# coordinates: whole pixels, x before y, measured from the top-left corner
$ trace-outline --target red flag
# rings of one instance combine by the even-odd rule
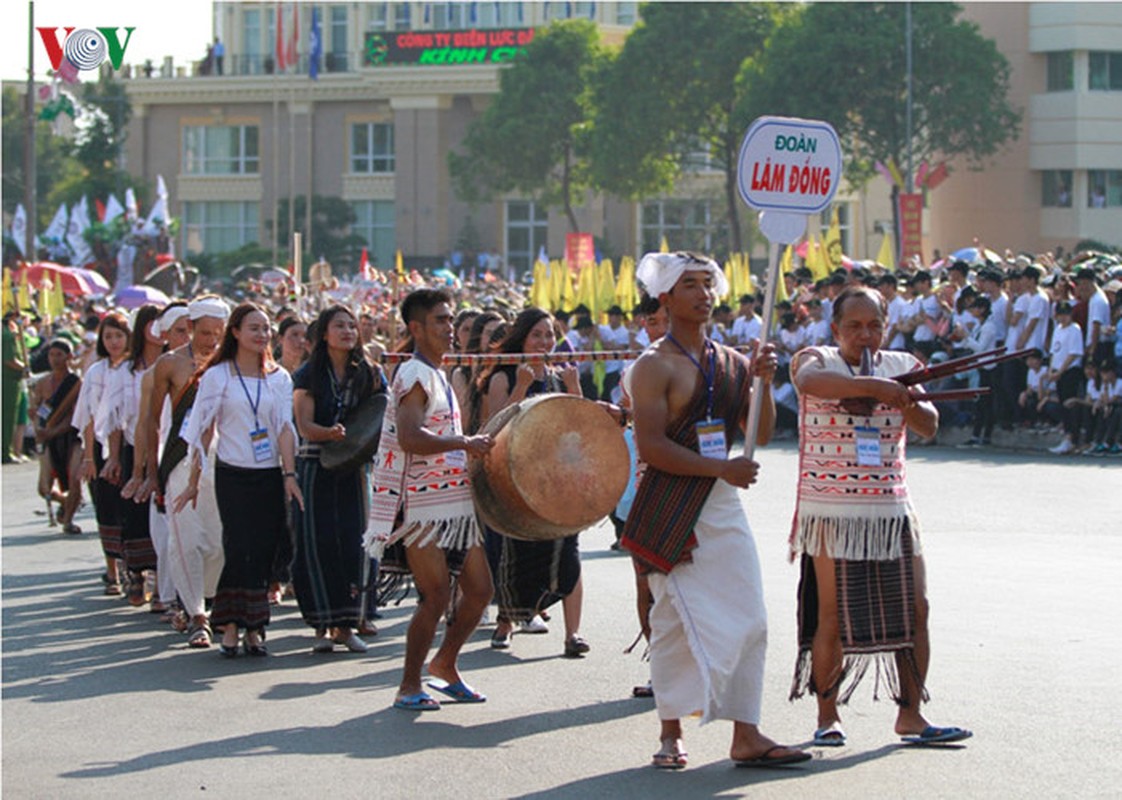
[[[297,48],[299,39],[298,3],[293,5],[292,25],[286,53],[286,61],[288,66],[295,66],[298,58]]]
[[[360,262],[360,274],[363,279],[369,279],[369,267],[370,267],[367,248],[365,247],[361,249]]]
[[[276,36],[275,49],[276,71],[280,72],[285,70],[287,65],[285,58],[285,43],[283,33],[283,17],[281,5],[278,1],[276,9]]]
[[[95,204],[98,222],[104,222],[106,212],[106,208],[103,202],[99,199],[95,199]]]
[[[926,184],[927,189],[932,190],[942,183],[949,176],[949,171],[946,162],[942,162],[933,170],[927,175]]]

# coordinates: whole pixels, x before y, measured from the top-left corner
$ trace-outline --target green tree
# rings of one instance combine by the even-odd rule
[[[742,124],[761,114],[804,117],[827,120],[837,131],[847,157],[846,176],[853,185],[862,186],[872,176],[874,161],[893,159],[905,169],[910,145],[915,164],[963,157],[975,168],[1019,135],[1020,115],[1008,102],[1010,67],[993,42],[983,37],[974,23],[957,18],[962,8],[952,3],[912,3],[913,53],[913,134],[908,142],[906,118],[905,6],[897,3],[810,3],[792,10],[791,18],[772,36],[761,59],[746,65],[739,79],[746,89],[738,113]]]
[[[736,183],[736,157],[746,126],[734,115],[744,89],[737,79],[743,67],[759,54],[783,11],[771,3],[651,3],[641,6],[641,19],[610,67],[602,71],[595,92],[595,118],[592,130],[592,174],[595,185],[611,194],[632,199],[670,191],[689,163],[689,155],[707,148],[715,164],[725,172],[724,190],[731,249],[743,250]]]
[[[356,219],[352,206],[341,198],[314,195],[312,201],[312,226],[309,249],[303,253],[303,261],[306,266],[322,257],[332,264],[337,274],[341,268],[357,270],[359,251],[366,243],[363,237],[347,232]],[[291,237],[288,227],[288,198],[279,201],[277,241],[281,253],[287,253],[291,245]],[[293,203],[296,231],[301,232],[305,246],[309,245],[305,223],[306,219],[306,196],[296,196]],[[274,229],[273,223],[268,223],[270,230]]]
[[[472,203],[489,199],[500,193],[515,191],[532,197],[546,207],[562,208],[572,232],[580,230],[573,207],[589,187],[585,139],[591,116],[591,83],[604,57],[596,26],[589,20],[572,20],[556,23],[539,32],[514,63],[500,74],[500,91],[486,111],[471,124],[463,143],[463,153],[450,152],[449,165],[458,197]]]
[[[26,124],[26,108],[23,98],[14,87],[4,87],[2,95],[2,121],[0,127],[2,138],[2,191],[5,211],[11,212],[23,201],[26,182],[25,160]],[[49,202],[49,196],[53,187],[80,174],[80,164],[71,154],[71,141],[53,134],[51,124],[46,121],[37,121],[35,126],[37,171],[36,178],[37,219],[35,231],[40,232],[49,222],[57,208],[57,200],[52,206]]]

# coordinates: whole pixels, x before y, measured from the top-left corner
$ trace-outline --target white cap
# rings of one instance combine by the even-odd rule
[[[661,294],[669,292],[686,271],[706,271],[712,274],[717,295],[722,296],[728,294],[729,286],[727,279],[715,261],[710,258],[683,252],[666,253],[651,252],[644,255],[638,265],[636,272],[636,280],[652,298],[658,298]]]

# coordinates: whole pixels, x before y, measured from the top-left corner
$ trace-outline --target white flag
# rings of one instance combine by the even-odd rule
[[[168,222],[167,203],[165,197],[159,197],[156,202],[152,207],[143,227],[143,232],[147,235],[153,236],[158,235],[160,227],[166,227]]]
[[[105,210],[104,224],[108,225],[115,219],[125,213],[125,209],[111,192],[107,200]]]
[[[57,245],[65,239],[67,231],[67,224],[68,216],[66,207],[64,203],[60,203],[55,215],[48,227],[39,237],[39,245],[44,246]]]
[[[164,201],[166,205],[169,196],[165,181],[162,175],[157,175],[157,188],[156,190],[157,198]]]
[[[26,233],[27,223],[25,210],[23,204],[17,204],[13,218],[11,228],[11,235],[16,245],[25,259],[27,257],[26,248]]]
[[[125,198],[125,206],[127,218],[130,222],[138,219],[139,215],[137,202],[134,191],[130,186],[126,191]]]
[[[72,207],[69,224],[67,230],[66,241],[73,254],[72,265],[81,266],[88,262],[92,253],[83,236],[84,231],[90,227],[87,200],[84,195],[81,200]]]

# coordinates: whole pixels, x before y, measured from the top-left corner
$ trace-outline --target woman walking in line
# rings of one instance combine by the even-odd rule
[[[192,469],[186,490],[174,501],[177,512],[196,500],[202,461],[217,432],[215,486],[225,559],[211,615],[212,627],[223,632],[219,652],[229,658],[238,655],[239,631],[245,630],[244,652],[255,657],[268,655],[263,636],[270,619],[268,592],[270,573],[277,544],[287,534],[286,499],[304,506],[295,471],[295,432],[292,419],[292,382],[289,374],[273,362],[270,352],[270,322],[263,310],[251,303],[242,303],[232,313],[221,345],[203,373],[186,433]]]

